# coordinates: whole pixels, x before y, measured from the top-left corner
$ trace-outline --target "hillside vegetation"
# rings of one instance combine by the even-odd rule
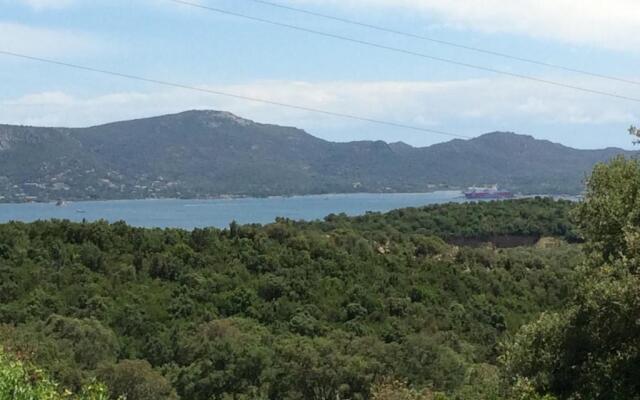
[[[620,149],[579,150],[513,133],[492,133],[470,140],[456,140],[428,147],[418,148],[400,143],[389,144],[381,141],[334,143],[314,137],[299,129],[257,123],[224,112],[212,111],[189,111],[178,114],[114,123],[88,128],[44,128],[0,125],[0,201],[118,199],[161,197],[182,198],[205,198],[225,195],[248,196],[365,192],[421,192],[444,188],[464,188],[468,186],[497,183],[510,190],[526,193],[560,193],[575,194],[581,191],[586,173],[597,163],[626,152]]]
[[[1,224],[0,228],[0,339],[7,350],[23,355],[52,374],[65,388],[77,389],[96,377],[107,384],[114,396],[126,394],[130,400],[143,399],[357,399],[378,398],[387,388],[384,379],[404,379],[409,387],[473,398],[501,389],[497,362],[500,341],[544,310],[558,310],[572,296],[575,268],[581,258],[580,246],[567,244],[562,237],[574,237],[567,216],[571,203],[540,199],[518,201],[429,207],[351,218],[330,215],[325,222],[301,223],[284,220],[265,226],[231,226],[227,229],[167,230],[134,228],[121,223],[72,223],[64,221]],[[460,247],[448,244],[439,237],[502,235],[554,235],[559,238],[542,246],[498,249],[492,246]]]

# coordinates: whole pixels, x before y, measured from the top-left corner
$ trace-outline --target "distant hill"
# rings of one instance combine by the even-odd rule
[[[497,183],[506,188],[525,193],[579,193],[585,176],[595,163],[605,161],[618,154],[632,154],[620,149],[580,150],[512,133],[490,133],[471,140],[455,140],[428,147],[416,148],[401,142],[389,144],[381,141],[334,143],[317,138],[300,129],[258,123],[221,111],[189,111],[177,114],[114,123],[88,128],[46,128],[0,125],[0,194],[2,201],[115,199],[161,197],[201,198],[227,195],[238,196],[256,196],[351,192],[413,192]]]

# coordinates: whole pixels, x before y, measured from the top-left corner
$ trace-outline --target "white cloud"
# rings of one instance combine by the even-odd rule
[[[640,19],[640,1],[636,0],[475,0],[288,0],[293,3],[309,3],[328,4],[351,7],[355,10],[364,10],[376,7],[403,9],[420,12],[426,16],[439,18],[448,23],[462,28],[486,32],[509,33],[525,35],[536,38],[553,40],[571,44],[593,46],[618,50],[637,51],[640,47],[640,37],[637,33]]]
[[[607,130],[611,125],[624,126],[640,121],[640,116],[634,103],[607,99],[602,97],[505,78],[435,82],[426,81],[340,82],[309,82],[271,81],[237,85],[210,87],[211,89],[274,101],[339,112],[473,135],[500,129],[522,131],[523,127],[541,126],[560,127],[573,126],[576,131],[586,127]],[[189,109],[214,109],[230,111],[240,116],[262,122],[301,127],[315,135],[334,140],[381,139],[389,141],[401,140],[420,145],[442,141],[444,137],[389,128],[380,129],[374,125],[242,100],[175,89],[165,89],[152,92],[123,92],[91,97],[79,97],[61,92],[34,93],[17,98],[0,101],[0,123],[24,124],[42,126],[85,126],[114,121],[177,112]],[[588,84],[595,89],[604,89],[607,84],[594,81]],[[536,132],[558,141],[565,141],[562,135],[555,137],[548,132]],[[602,138],[600,143],[606,143],[606,138]]]
[[[20,0],[21,2],[34,9],[39,11],[46,9],[58,9],[67,7],[73,4],[75,0]]]
[[[98,41],[88,36],[75,32],[64,30],[41,28],[15,23],[0,21],[0,49],[13,52],[34,54],[39,56],[69,54],[73,54],[81,52],[86,52],[96,47]]]

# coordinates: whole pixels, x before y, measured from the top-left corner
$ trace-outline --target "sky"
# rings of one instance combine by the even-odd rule
[[[492,131],[513,131],[579,148],[633,147],[626,131],[631,124],[640,124],[640,101],[626,100],[541,83],[275,26],[163,0],[0,0],[0,50],[228,93],[474,137]],[[631,0],[269,0],[276,3],[428,37],[638,82],[619,82],[536,65],[328,20],[247,0],[189,0],[198,4],[431,56],[633,98],[640,99],[640,37],[637,33],[640,16],[640,1]],[[196,109],[224,110],[260,122],[299,127],[318,137],[334,141],[368,140],[401,141],[420,147],[452,139],[448,136],[380,125],[77,70],[0,55],[0,123],[45,126],[85,126]]]

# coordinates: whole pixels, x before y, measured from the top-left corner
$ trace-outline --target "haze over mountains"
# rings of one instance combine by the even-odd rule
[[[114,123],[88,128],[46,128],[0,125],[0,195],[3,201],[117,199],[161,197],[202,198],[228,195],[253,196],[362,192],[418,192],[444,188],[463,188],[467,186],[496,183],[508,189],[525,193],[579,193],[586,173],[598,162],[605,161],[618,154],[632,154],[621,149],[579,150],[513,133],[494,132],[469,140],[455,140],[419,149],[406,144],[369,141],[334,143],[317,138],[300,129],[256,123],[221,111],[188,111],[182,113]]]

